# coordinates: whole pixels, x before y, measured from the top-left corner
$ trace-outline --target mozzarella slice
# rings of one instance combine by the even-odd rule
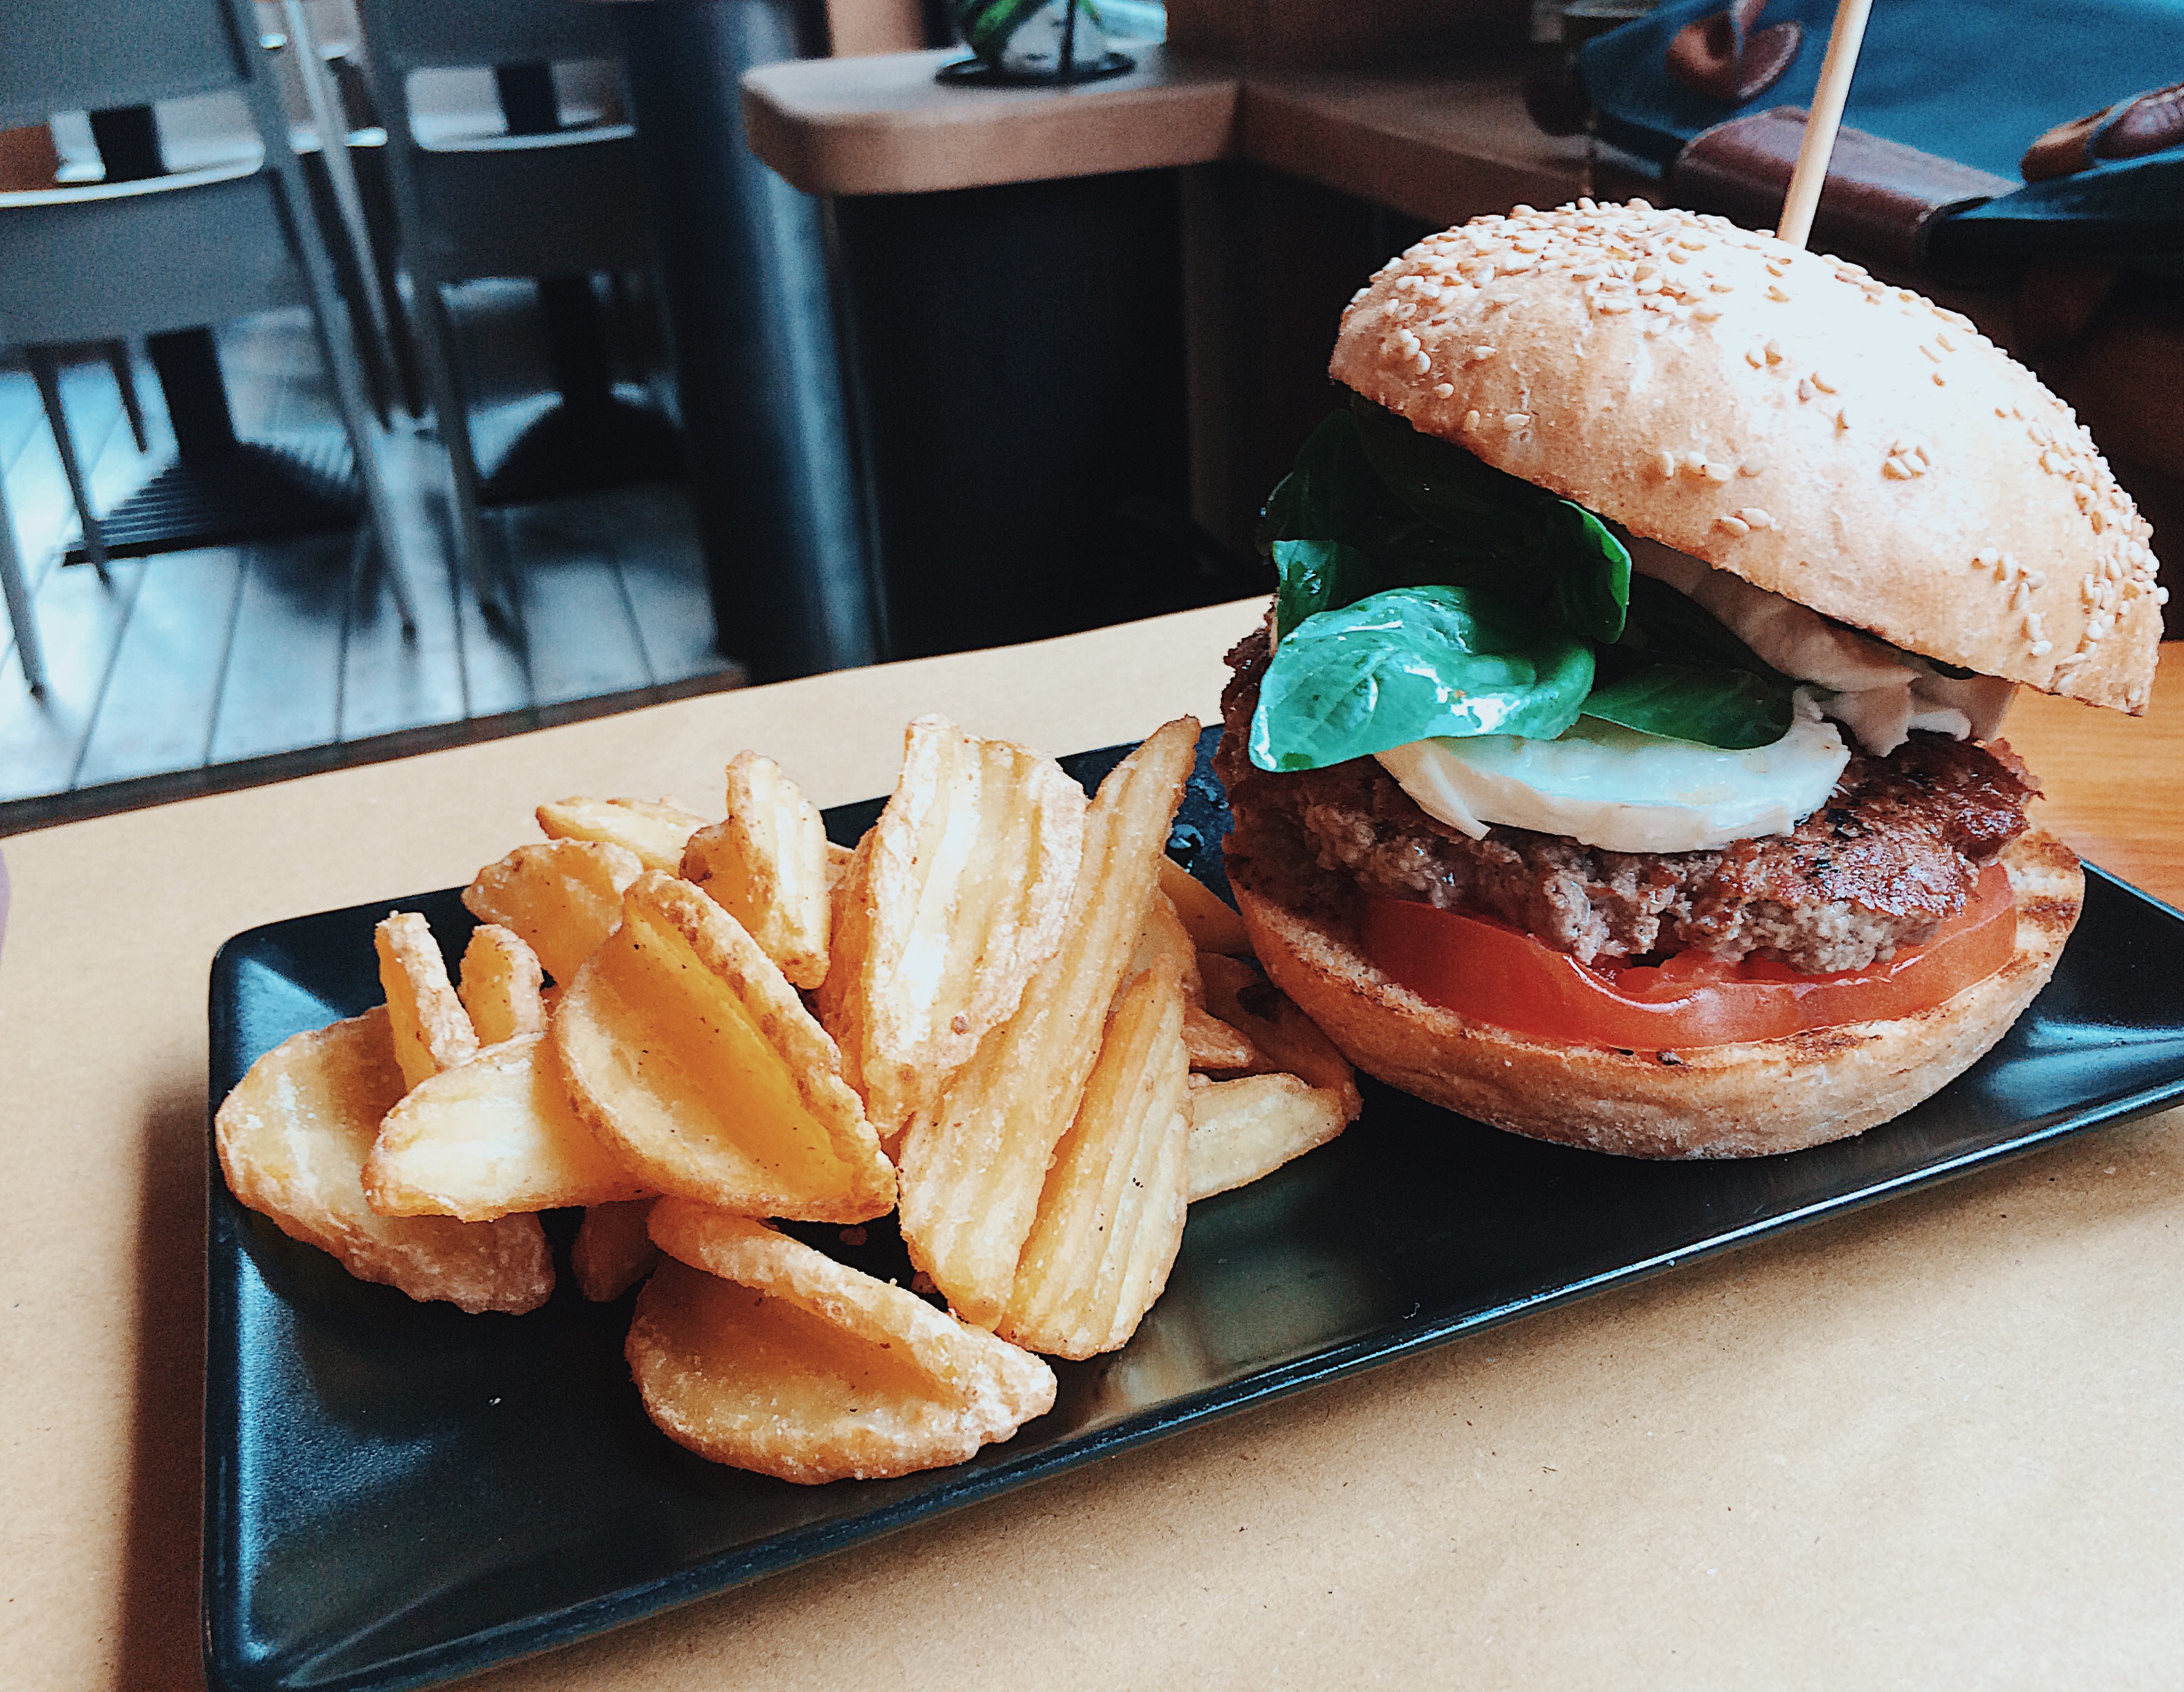
[[[1787,832],[1825,803],[1850,755],[1835,725],[1824,720],[1810,694],[1799,691],[1797,719],[1785,737],[1767,747],[1733,752],[1646,734],[1586,717],[1555,740],[1496,736],[1424,740],[1382,753],[1379,760],[1414,801],[1431,815],[1475,838],[1494,823],[1568,837],[1605,850],[1650,853],[1718,849],[1738,839]]]

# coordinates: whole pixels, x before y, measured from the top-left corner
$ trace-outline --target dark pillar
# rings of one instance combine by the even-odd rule
[[[871,662],[878,654],[861,514],[844,401],[818,203],[791,188],[751,153],[744,138],[738,81],[744,70],[821,48],[824,24],[816,7],[784,0],[650,0],[615,8],[625,33],[634,116],[652,178],[666,300],[673,326],[689,477],[723,652],[744,660],[762,681]]]

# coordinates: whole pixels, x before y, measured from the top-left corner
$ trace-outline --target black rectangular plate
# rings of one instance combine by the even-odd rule
[[[620,1353],[631,1302],[588,1306],[566,1283],[533,1315],[468,1316],[360,1282],[233,1202],[214,1168],[210,1188],[203,1596],[209,1678],[215,1690],[411,1688],[475,1671],[723,1589],[1207,1419],[1827,1216],[1837,1214],[2184,1098],[2184,916],[2091,870],[2084,917],[2051,985],[1997,1048],[1953,1087],[1903,1117],[1852,1141],[1745,1162],[1648,1164],[1505,1136],[1376,1085],[1348,1133],[1258,1184],[1195,1206],[1167,1294],[1124,1351],[1086,1364],[1061,1364],[1056,1410],[967,1465],[894,1481],[804,1488],[705,1463],[669,1442],[644,1417]],[[271,924],[231,939],[212,967],[210,1098],[220,1100],[259,1055],[294,1032],[361,1011],[381,998],[370,936],[385,902]],[[1170,849],[1218,888],[1225,807],[1206,763],[1210,732]],[[867,1269],[906,1275],[899,1242],[877,1226],[866,1247],[847,1251],[828,1227],[795,1231]],[[453,890],[402,902],[425,912],[452,957],[472,926]],[[852,841],[878,812],[878,801],[829,813],[834,838]],[[1089,787],[1123,754],[1117,748],[1066,761]],[[564,1255],[571,1218],[549,1218]]]

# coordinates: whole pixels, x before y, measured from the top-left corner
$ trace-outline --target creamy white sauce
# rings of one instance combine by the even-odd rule
[[[1825,803],[1850,757],[1841,735],[1801,690],[1797,720],[1783,738],[1766,747],[1733,752],[1652,736],[1586,717],[1553,741],[1500,735],[1424,740],[1379,754],[1379,760],[1422,810],[1476,838],[1493,822],[1571,838],[1605,850],[1663,853],[1719,848],[1738,839],[1786,832]]]
[[[1822,713],[1845,725],[1864,749],[1878,756],[1892,753],[1916,729],[1984,740],[1995,736],[2015,685],[1996,677],[1953,678],[1940,675],[1923,660],[1828,620],[1814,611],[1657,543],[1635,537],[1629,543],[1634,570],[1676,588],[1717,617],[1762,659],[1784,674],[1817,687]]]

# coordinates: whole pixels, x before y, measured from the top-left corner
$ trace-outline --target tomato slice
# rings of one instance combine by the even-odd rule
[[[2016,908],[2007,872],[1998,862],[1986,866],[1965,907],[1927,943],[1862,971],[1809,975],[1764,961],[1724,962],[1693,951],[1657,966],[1593,968],[1496,919],[1387,898],[1368,899],[1364,931],[1368,955],[1385,973],[1427,999],[1465,1016],[1532,1038],[1632,1049],[1696,1048],[1769,1038],[1864,1021],[1900,1017],[1941,1003],[2003,966],[2015,949]]]

